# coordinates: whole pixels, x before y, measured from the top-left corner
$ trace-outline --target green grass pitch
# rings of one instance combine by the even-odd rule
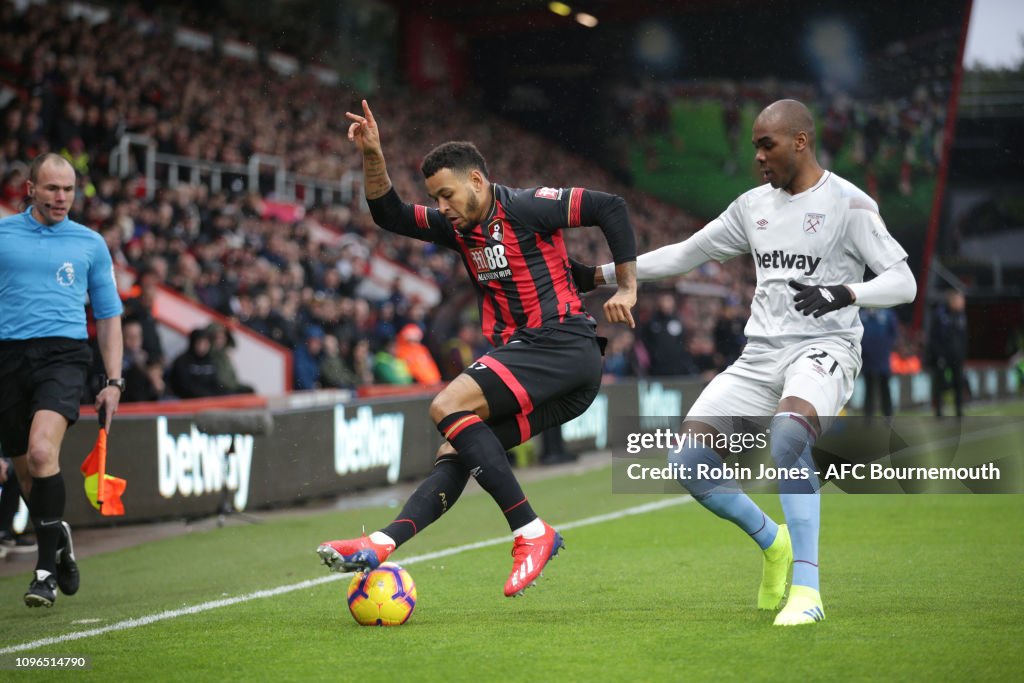
[[[77,680],[450,680],[1011,680],[1020,675],[1024,614],[1024,498],[1017,495],[825,495],[820,560],[827,621],[817,625],[784,629],[771,626],[772,615],[754,609],[761,557],[749,538],[682,496],[612,495],[609,469],[533,482],[525,487],[540,515],[564,529],[567,547],[549,566],[538,586],[519,599],[504,599],[501,589],[511,564],[508,541],[405,564],[418,584],[419,604],[409,624],[396,628],[357,627],[343,606],[347,579],[316,583],[268,597],[251,594],[327,577],[313,551],[318,541],[378,527],[396,511],[378,508],[279,518],[255,526],[230,526],[82,559],[82,590],[74,597],[60,596],[54,609],[28,610],[21,602],[28,576],[0,579],[0,651],[37,640],[117,626],[117,630],[43,646],[18,654],[90,656],[92,669],[69,674]],[[508,534],[502,518],[486,495],[467,493],[452,512],[393,556],[396,562]],[[3,672],[3,680],[52,680],[54,671]],[[656,509],[618,518],[607,514],[653,502]],[[756,497],[769,513],[782,519],[776,496]],[[235,604],[189,613],[188,608],[241,597]],[[601,515],[607,518],[575,526],[567,523]],[[0,664],[10,666],[14,653],[0,654]],[[140,623],[169,610],[175,616]]]

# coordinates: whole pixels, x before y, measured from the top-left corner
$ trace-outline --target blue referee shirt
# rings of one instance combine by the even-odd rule
[[[67,218],[51,227],[41,224],[31,216],[31,206],[26,212],[0,220],[0,340],[17,340],[51,337],[87,339],[85,306],[88,295],[97,320],[119,316],[123,309],[117,291],[112,262],[105,242],[98,233]]]

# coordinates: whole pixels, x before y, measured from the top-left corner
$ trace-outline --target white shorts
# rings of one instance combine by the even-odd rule
[[[786,397],[796,397],[809,402],[816,412],[824,434],[851,396],[862,363],[860,354],[846,343],[838,340],[818,339],[781,348],[748,345],[735,363],[713,379],[696,400],[686,418],[706,422],[724,434],[733,432],[734,417],[744,417],[767,423],[777,411],[779,402]]]

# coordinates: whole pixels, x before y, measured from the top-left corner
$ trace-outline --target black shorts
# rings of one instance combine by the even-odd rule
[[[80,403],[92,362],[92,352],[86,341],[55,337],[37,339],[0,341],[0,443],[6,456],[17,457],[27,453],[29,433],[33,417],[38,410],[51,410],[64,416],[70,425],[78,419]]]
[[[488,403],[490,415],[487,421],[504,446],[510,448],[549,428],[563,424],[582,414],[592,403],[600,388],[602,372],[602,352],[597,338],[549,328],[519,330],[505,345],[490,352],[473,363],[464,371],[481,386]]]

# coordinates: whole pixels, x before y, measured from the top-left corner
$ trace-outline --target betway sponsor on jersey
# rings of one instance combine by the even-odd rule
[[[171,434],[168,430],[167,418],[162,416],[157,419],[158,465],[158,488],[162,497],[169,499],[177,495],[186,496],[197,496],[227,490],[233,492],[233,505],[236,510],[244,510],[247,504],[254,440],[254,436],[238,434],[211,435],[199,431],[192,423],[187,433]]]
[[[336,405],[334,412],[334,467],[337,474],[343,476],[351,472],[362,472],[377,468],[387,468],[387,479],[390,484],[398,481],[401,462],[404,422],[404,414],[397,412],[375,414],[372,406],[357,407],[354,417],[346,418],[344,405]]]
[[[754,249],[754,255],[759,266],[766,269],[771,268],[796,269],[802,270],[804,275],[809,276],[814,273],[821,261],[821,257],[816,257],[804,254],[792,254],[779,250],[762,253]]]

